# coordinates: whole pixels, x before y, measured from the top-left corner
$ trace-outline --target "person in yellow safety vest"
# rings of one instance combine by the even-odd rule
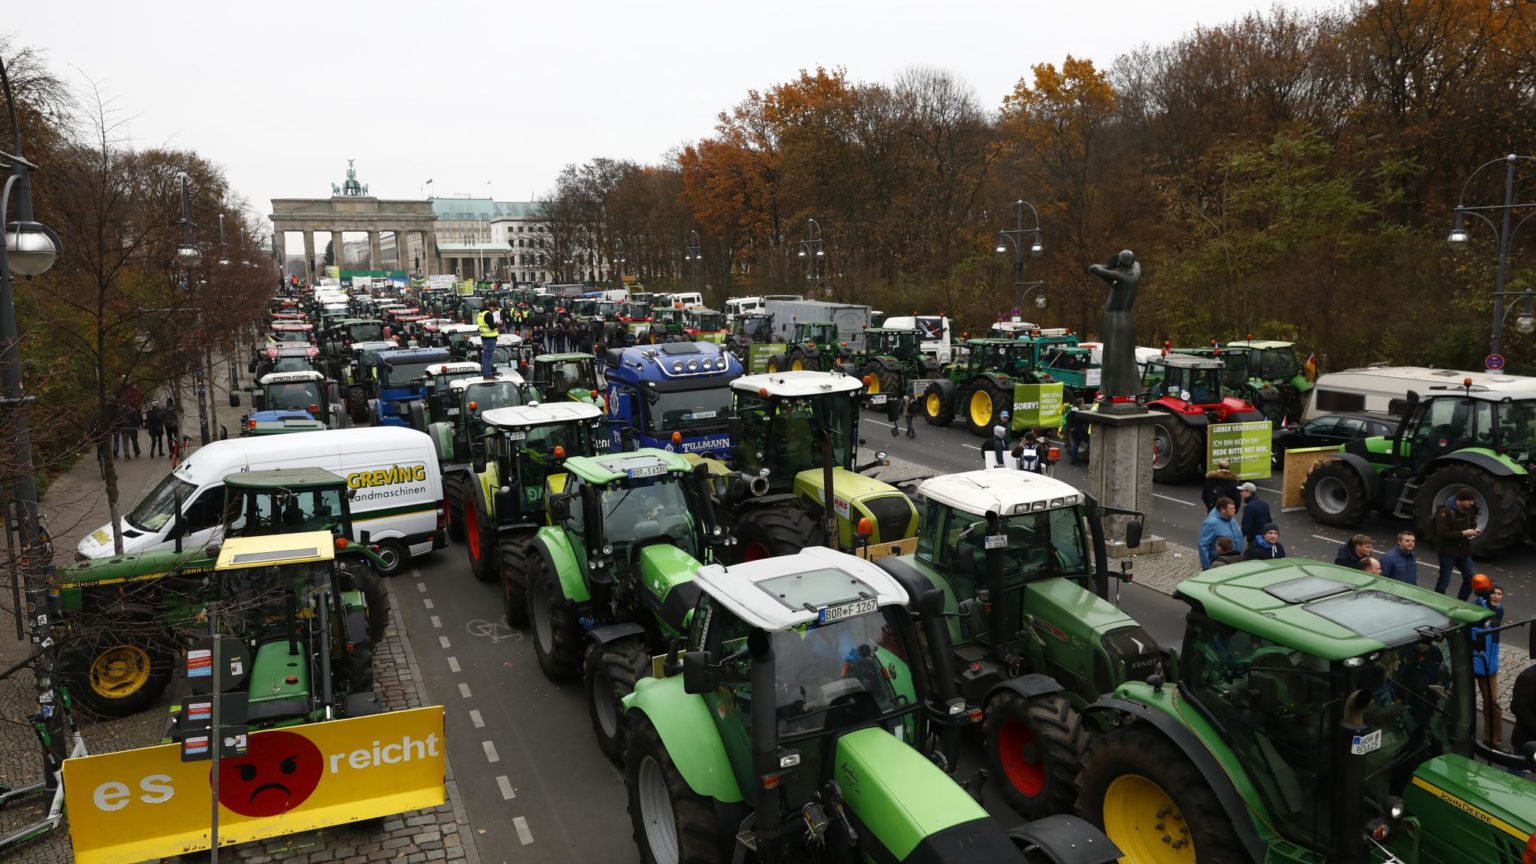
[[[497,319],[499,304],[496,299],[491,298],[487,302],[484,310],[477,316],[478,326],[478,334],[482,343],[481,371],[484,378],[494,377],[494,363],[497,340],[500,333]]]

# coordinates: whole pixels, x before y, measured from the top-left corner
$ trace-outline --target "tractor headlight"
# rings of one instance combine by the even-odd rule
[[[611,556],[614,550],[612,544],[608,543],[602,547],[602,554],[605,556]]]
[[[1405,814],[1405,806],[1403,800],[1396,796],[1387,796],[1386,800],[1388,816],[1394,821],[1400,820]]]
[[[699,364],[697,360],[690,360],[687,364],[687,368],[689,372],[697,372],[699,369]]]
[[[1190,401],[1191,397],[1189,391],[1185,390],[1180,390],[1180,399],[1186,402]]]

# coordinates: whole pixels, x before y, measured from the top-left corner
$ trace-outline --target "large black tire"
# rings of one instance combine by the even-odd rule
[[[528,575],[526,602],[532,627],[532,639],[539,666],[549,680],[559,682],[573,680],[580,675],[582,664],[582,637],[575,609],[564,597],[557,576],[545,562],[543,556],[535,553],[530,561],[533,565]]]
[[[955,390],[953,383],[946,380],[940,380],[929,384],[923,395],[922,415],[928,424],[941,427],[949,425],[952,421],[954,412]]]
[[[352,387],[347,392],[347,410],[354,425],[366,425],[370,423],[369,401],[365,389],[358,387]]]
[[[368,623],[368,637],[372,643],[377,644],[382,640],[388,623],[389,615],[388,594],[381,579],[370,567],[359,560],[349,560],[340,566],[342,590],[356,590],[361,592],[366,603],[366,616]]]
[[[1371,508],[1366,485],[1356,468],[1341,459],[1332,459],[1316,464],[1303,480],[1302,493],[1306,508],[1313,519],[1322,524],[1334,527],[1349,528],[1356,526],[1366,517]]]
[[[780,353],[770,355],[766,361],[765,372],[769,374],[775,374],[788,369],[788,361],[784,354]]]
[[[148,622],[128,622],[122,626],[104,627],[74,636],[61,657],[60,676],[74,704],[95,717],[107,718],[128,716],[153,706],[173,677],[176,663],[176,642],[171,634]]]
[[[467,488],[462,498],[462,508],[466,545],[472,574],[477,581],[490,582],[499,578],[494,528],[491,517],[479,506],[475,488]]]
[[[895,372],[886,368],[880,363],[872,361],[861,370],[860,377],[869,379],[871,383],[866,387],[869,395],[885,395],[886,401],[877,405],[870,399],[866,404],[870,409],[886,414],[891,401],[899,402],[902,396],[900,376]]]
[[[464,526],[464,475],[459,472],[451,472],[444,477],[444,491],[446,526],[449,539],[453,541],[464,542],[466,538]]]
[[[373,649],[371,645],[358,645],[350,652],[344,655],[337,663],[337,671],[345,682],[345,692],[349,694],[372,692],[374,688]]]
[[[763,506],[748,510],[736,525],[734,533],[738,542],[733,548],[737,562],[794,554],[807,546],[820,545],[823,531],[801,510],[794,506]]]
[[[1192,843],[1193,853],[1188,859],[1203,862],[1243,862],[1249,859],[1235,832],[1231,818],[1188,758],[1159,732],[1144,725],[1119,728],[1095,739],[1077,779],[1079,816],[1104,830],[1121,851],[1125,862],[1168,860],[1173,842]]]
[[[790,352],[787,359],[789,371],[819,371],[821,367],[819,358],[808,353],[803,348],[796,348]]]
[[[503,537],[499,543],[499,568],[504,600],[504,610],[508,625],[516,628],[528,625],[527,584],[532,560],[535,555],[531,536],[518,537]]]
[[[1195,477],[1204,459],[1204,440],[1201,432],[1167,412],[1154,412],[1154,448],[1153,479],[1159,483],[1179,483]]]
[[[962,392],[955,408],[971,434],[976,437],[987,438],[991,436],[993,427],[999,423],[1001,412],[1012,405],[1011,394],[1005,394],[1002,388],[990,380],[983,378]]]
[[[378,575],[385,577],[392,577],[397,575],[409,564],[410,556],[408,548],[403,541],[396,539],[378,541],[378,554],[380,561],[378,568]]]
[[[422,432],[426,432],[428,423],[426,413],[425,404],[420,400],[412,400],[408,405],[408,421],[411,428]]]
[[[600,645],[594,643],[587,653],[584,668],[584,680],[588,697],[590,718],[601,750],[614,764],[621,764],[625,747],[625,720],[622,699],[634,691],[636,681],[648,674],[650,669],[650,655],[642,638],[635,636]]]
[[[1476,525],[1483,533],[1471,541],[1471,550],[1474,558],[1490,556],[1517,544],[1523,539],[1527,509],[1530,503],[1516,478],[1496,476],[1471,464],[1450,462],[1435,468],[1426,478],[1415,501],[1415,521],[1421,537],[1433,538],[1432,522],[1434,514],[1442,504],[1463,488],[1470,489],[1476,497],[1478,520]]]
[[[1004,689],[987,703],[983,728],[986,754],[992,775],[998,782],[1009,805],[1030,820],[1070,811],[1076,798],[1074,781],[1088,747],[1088,737],[1080,716],[1061,693],[1046,693],[1027,698]]]
[[[631,726],[629,740],[624,756],[625,779],[628,805],[634,836],[643,864],[724,864],[727,852],[709,800],[693,791],[677,770],[651,721],[639,713],[628,721]],[[657,846],[666,851],[658,856]]]

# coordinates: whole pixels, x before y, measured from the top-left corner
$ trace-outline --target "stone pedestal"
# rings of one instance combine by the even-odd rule
[[[1153,506],[1152,473],[1154,455],[1152,413],[1139,408],[1133,413],[1084,412],[1091,429],[1089,491],[1101,505],[1148,513]],[[1143,536],[1141,546],[1127,551],[1123,544],[1125,524],[1131,517],[1112,515],[1105,518],[1106,538],[1120,546],[1120,555],[1159,552],[1166,544],[1149,533]]]

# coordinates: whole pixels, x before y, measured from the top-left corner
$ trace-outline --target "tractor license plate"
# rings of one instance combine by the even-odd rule
[[[689,415],[689,420],[702,420],[715,418],[717,415],[717,411],[699,411]]]
[[[1008,545],[1008,539],[1006,534],[1001,535],[988,535],[984,537],[984,550],[1001,549],[1005,549]]]
[[[512,441],[522,441],[527,439],[527,432],[523,431],[515,431],[508,434],[508,439]]]
[[[870,397],[871,404],[878,405],[885,404],[887,401],[887,396],[884,394],[875,394]]]
[[[659,463],[652,465],[646,465],[628,469],[627,475],[631,478],[642,478],[660,476],[666,472],[666,465]]]
[[[1379,749],[1382,743],[1382,733],[1379,729],[1367,734],[1353,736],[1351,746],[1351,755],[1364,755]]]
[[[878,608],[877,599],[869,598],[833,606],[823,607],[818,614],[818,623],[823,624],[834,623],[841,620],[875,612]]]

